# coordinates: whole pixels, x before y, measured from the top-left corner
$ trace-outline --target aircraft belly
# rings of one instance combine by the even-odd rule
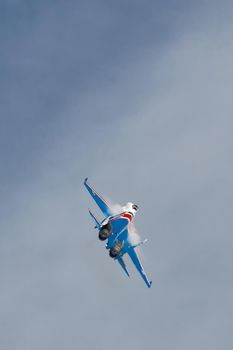
[[[124,241],[124,243],[127,239],[128,234],[127,227],[127,226],[129,222],[127,219],[123,218],[118,218],[108,221],[111,223],[112,229],[113,234],[109,237],[108,242],[106,246],[108,248],[110,248],[115,244],[116,240]]]
[[[123,218],[116,218],[118,219],[114,219],[110,221],[112,228],[112,232],[116,235],[117,235],[124,231],[127,226],[129,222],[127,219]]]

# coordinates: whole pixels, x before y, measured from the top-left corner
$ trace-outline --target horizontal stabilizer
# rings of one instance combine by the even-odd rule
[[[129,278],[130,276],[126,267],[126,265],[122,257],[120,256],[118,256],[117,259],[119,263],[123,269],[125,273],[126,273]]]

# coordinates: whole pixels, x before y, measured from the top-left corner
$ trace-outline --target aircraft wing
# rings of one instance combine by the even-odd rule
[[[142,266],[135,249],[135,247],[130,247],[128,251],[127,252],[129,255],[135,266],[139,272],[145,282],[149,289],[151,287],[152,281],[149,281]]]
[[[106,217],[113,215],[111,209],[107,203],[96,191],[93,187],[92,188],[88,182],[87,183],[88,178],[86,178],[84,182],[84,184],[88,191],[91,195],[94,200],[101,210]]]

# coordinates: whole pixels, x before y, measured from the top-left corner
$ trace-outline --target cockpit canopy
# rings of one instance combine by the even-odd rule
[[[139,206],[131,202],[129,202],[123,207],[124,211],[128,211],[133,213],[134,214],[135,214],[139,207],[137,207]]]
[[[133,203],[132,207],[136,212],[138,209],[138,205],[134,204]]]

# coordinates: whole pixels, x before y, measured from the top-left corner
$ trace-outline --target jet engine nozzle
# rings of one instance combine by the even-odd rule
[[[100,229],[99,234],[99,239],[102,241],[106,240],[111,234],[112,232],[112,228],[110,223],[109,223],[105,225]]]
[[[109,254],[111,258],[116,258],[120,253],[123,247],[123,241],[118,240],[112,248],[110,249]]]

